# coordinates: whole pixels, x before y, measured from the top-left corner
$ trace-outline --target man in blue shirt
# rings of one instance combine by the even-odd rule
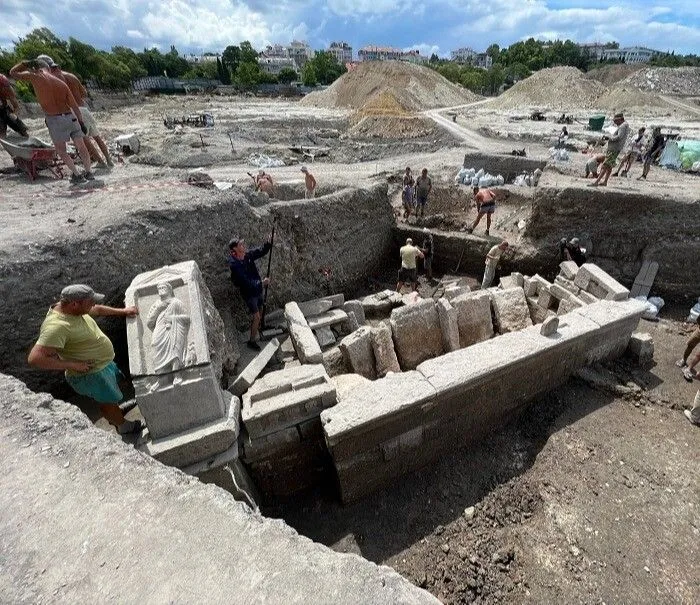
[[[228,263],[231,273],[231,279],[233,283],[239,290],[251,314],[251,323],[249,347],[256,350],[261,350],[257,341],[261,320],[261,311],[263,304],[263,286],[269,285],[269,278],[261,279],[255,261],[263,257],[270,252],[272,246],[270,237],[262,247],[246,250],[245,241],[241,238],[232,238],[229,243],[230,254],[228,259]]]

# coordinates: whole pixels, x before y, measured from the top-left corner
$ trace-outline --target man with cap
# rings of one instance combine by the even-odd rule
[[[575,237],[568,241],[564,237],[560,241],[560,254],[563,261],[574,261],[579,266],[583,265],[587,260],[585,248],[581,247],[579,238]]]
[[[607,146],[605,159],[601,166],[601,170],[598,177],[594,182],[589,184],[589,186],[606,186],[609,178],[618,156],[624,147],[629,133],[629,124],[626,122],[622,113],[617,113],[612,120],[616,127],[615,133],[607,137]]]
[[[410,282],[414,290],[417,290],[418,286],[416,258],[424,258],[424,255],[420,248],[414,246],[412,238],[407,238],[404,246],[400,248],[401,267],[398,273],[398,281],[396,291],[400,292],[405,282]]]
[[[38,101],[46,115],[45,122],[57,153],[64,163],[72,173],[71,183],[83,183],[85,179],[93,181],[94,177],[91,171],[91,163],[89,153],[83,139],[87,129],[83,121],[83,116],[77,103],[66,83],[51,74],[46,62],[38,59],[33,61],[23,61],[13,67],[9,73],[11,77],[31,83]],[[82,160],[85,170],[84,175],[79,173],[71,157],[67,152],[66,143],[72,140]]]
[[[314,176],[310,172],[306,166],[302,166],[301,169],[305,176],[305,188],[306,186],[305,197],[307,199],[311,199],[315,197],[315,190],[317,186],[317,182]]]
[[[118,405],[123,396],[117,381],[124,376],[114,362],[114,349],[110,340],[101,330],[93,318],[100,316],[132,317],[138,314],[136,307],[118,308],[101,305],[105,295],[96,293],[91,287],[83,284],[74,284],[63,288],[58,303],[50,308],[42,324],[39,337],[28,356],[28,365],[45,370],[64,370],[66,380],[73,390],[98,402],[103,416],[122,434],[137,432],[142,429],[141,421],[127,421]]]
[[[272,247],[271,235],[263,246],[247,250],[244,239],[240,238],[230,239],[228,263],[233,284],[238,288],[248,308],[251,318],[250,338],[247,344],[250,349],[261,350],[258,343],[261,320],[261,311],[264,303],[263,292],[263,286],[269,285],[269,277],[261,279],[255,261],[269,253]]]
[[[87,106],[86,100],[88,95],[88,91],[74,74],[62,70],[58,64],[48,55],[39,55],[36,59],[48,63],[50,73],[66,83],[79,106],[87,131],[86,135],[84,139],[90,154],[103,167],[113,167],[114,165],[107,146],[100,133],[96,122],[92,114]],[[95,141],[104,156],[104,161],[100,156],[91,139]]]
[[[28,136],[27,126],[16,115],[19,110],[19,104],[17,98],[8,78],[0,73],[0,138],[6,136],[8,126],[25,138]]]

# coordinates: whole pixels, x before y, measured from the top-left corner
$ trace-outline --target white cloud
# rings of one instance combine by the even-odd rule
[[[403,48],[404,51],[417,50],[423,56],[429,57],[433,54],[440,55],[440,47],[437,45],[432,45],[424,43],[416,44]]]
[[[385,15],[388,13],[397,14],[415,8],[418,3],[411,0],[328,0],[327,5],[330,10],[337,15],[357,18],[364,17],[368,15]]]

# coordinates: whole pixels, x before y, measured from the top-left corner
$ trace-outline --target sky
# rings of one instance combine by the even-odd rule
[[[307,40],[315,50],[325,48],[332,41],[348,41],[356,51],[364,45],[373,44],[420,50],[421,54],[448,56],[451,50],[465,46],[481,51],[494,42],[502,46],[531,37],[538,39],[571,39],[578,42],[617,41],[621,46],[640,45],[664,51],[700,54],[700,0],[627,0],[612,3],[608,0],[360,0],[149,0],[61,0],[57,2],[34,0],[0,0],[0,47],[10,47],[13,41],[35,28],[46,26],[64,40],[71,36],[105,50],[119,44],[139,50],[155,46],[167,51],[173,43],[181,53],[219,52],[228,45],[248,40],[259,50],[269,43],[287,43],[293,39]]]

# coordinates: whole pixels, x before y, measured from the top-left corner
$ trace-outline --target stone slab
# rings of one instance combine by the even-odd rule
[[[323,365],[329,377],[332,377],[351,372],[351,370],[348,366],[342,352],[338,346],[329,349],[323,352]]]
[[[560,274],[562,277],[573,281],[577,275],[579,267],[574,261],[564,261],[559,264],[560,270]]]
[[[308,325],[312,330],[316,330],[320,328],[346,322],[348,318],[347,313],[342,309],[336,308],[324,313],[308,318]]]
[[[296,424],[272,433],[255,438],[248,436],[243,440],[243,458],[246,463],[256,462],[260,460],[282,455],[298,447],[301,438]]]
[[[400,372],[401,370],[394,347],[391,328],[386,322],[381,322],[379,325],[371,329],[371,342],[375,361],[376,375],[381,378],[390,372]]]
[[[491,311],[490,295],[488,291],[476,291],[456,298],[451,301],[452,306],[456,308],[458,313],[458,323],[460,347],[465,347],[491,338],[494,334]]]
[[[659,266],[658,262],[645,260],[643,263],[631,289],[630,294],[631,297],[643,296],[648,297],[654,282]]]
[[[178,373],[176,383],[172,375],[138,377],[133,379],[133,383],[136,399],[149,431],[153,439],[160,439],[192,429],[224,418],[226,413],[226,402],[211,365],[187,367]]]
[[[491,300],[494,316],[494,324],[499,335],[524,329],[533,325],[524,292],[522,287],[516,287],[503,290],[496,290],[491,293]]]
[[[642,366],[646,365],[653,361],[654,353],[654,344],[652,336],[647,333],[636,332],[632,334],[628,346],[628,351],[638,362]]]
[[[0,457],[4,461],[3,488],[0,492],[0,525],[3,529],[3,572],[0,589],[6,601],[86,603],[135,602],[175,603],[184,601],[214,603],[313,603],[393,605],[397,603],[437,605],[439,600],[415,586],[388,567],[375,565],[359,556],[339,553],[301,536],[281,520],[265,518],[218,487],[206,484],[175,469],[145,459],[133,447],[94,426],[77,407],[28,390],[18,379],[0,376],[0,409],[5,417],[0,445]],[[38,426],[47,427],[36,444],[26,447],[27,437]],[[46,444],[61,456],[43,454],[38,449]],[[169,537],[167,555],[155,547]],[[52,514],[35,515],[38,509]],[[9,413],[21,408],[22,414]]]
[[[580,288],[577,287],[572,280],[559,275],[555,277],[554,284],[559,286],[567,290],[571,293],[576,295],[580,292]]]
[[[348,315],[353,312],[359,326],[365,325],[366,319],[363,305],[359,300],[353,299],[344,302],[343,306],[343,310],[345,310]]]
[[[584,302],[578,297],[570,293],[570,296],[566,299],[561,300],[558,307],[557,315],[563,315],[568,313],[579,307],[585,306],[586,303]]]
[[[431,299],[426,299],[412,305],[392,310],[390,321],[396,352],[402,370],[410,370],[426,359],[438,356],[443,353],[442,336],[435,302]]]
[[[332,308],[333,304],[331,300],[327,299],[317,299],[308,301],[297,302],[299,308],[304,316],[308,319],[312,316],[318,315],[326,312]]]
[[[500,278],[499,287],[502,289],[508,289],[521,286],[515,276],[511,274],[511,275],[504,276]]]
[[[402,304],[401,295],[394,291],[390,290],[384,290],[368,296],[362,299],[362,306],[367,316],[377,316],[388,315],[392,308],[396,307]]]
[[[618,301],[625,300],[629,297],[629,290],[623,286],[606,272],[596,265],[592,263],[584,263],[579,269],[574,282],[578,287],[606,300],[614,300]],[[600,296],[595,292],[599,288],[605,292],[605,296]]]
[[[371,339],[371,328],[368,326],[363,326],[342,339],[339,344],[339,348],[345,359],[346,365],[350,368],[352,372],[359,374],[371,380],[376,378],[376,368]]]
[[[438,311],[438,315],[443,341],[443,347],[446,352],[454,351],[460,348],[459,333],[458,312],[456,308],[452,306],[447,299],[441,298],[435,303]]]
[[[540,290],[544,288],[547,289],[551,286],[551,283],[538,274],[536,274],[529,278],[530,284],[530,290],[527,294],[527,296],[535,296],[539,294]]]
[[[571,291],[563,287],[559,283],[555,283],[550,286],[549,290],[550,294],[561,301],[566,299],[573,294]]]
[[[443,296],[449,301],[450,301],[471,291],[469,286],[452,285],[445,288]]]
[[[302,325],[292,321],[289,325],[289,331],[290,337],[297,355],[302,364],[313,364],[322,363],[322,352],[318,342],[311,328],[307,325]]]
[[[530,317],[533,324],[539,324],[543,322],[549,315],[554,313],[553,312],[540,306],[537,298],[526,297],[529,313],[530,311]]]
[[[295,368],[290,368],[268,373],[255,383],[243,397],[242,414],[242,421],[251,439],[255,439],[284,429],[319,415],[321,410],[336,404],[335,389],[322,365],[303,365]]]
[[[331,381],[335,384],[338,404],[346,399],[357,389],[368,385],[372,382],[361,375],[352,373],[347,373],[331,377]]]
[[[538,290],[538,294],[537,299],[539,306],[546,310],[556,310],[559,300],[550,292],[551,284],[547,287],[540,286]]]
[[[239,432],[239,418],[241,406],[239,397],[229,395],[228,414],[226,418],[177,434],[157,440],[149,440],[138,449],[167,465],[183,468],[211,458],[218,454],[227,450],[236,442]]]
[[[591,304],[599,301],[600,299],[589,293],[584,290],[579,290],[577,297],[585,303],[587,304]]]
[[[326,348],[335,344],[336,338],[333,332],[329,326],[325,326],[314,330],[314,333],[319,344],[322,349]]]
[[[262,350],[258,353],[235,379],[228,389],[232,394],[239,397],[245,393],[264,369],[276,353],[280,345],[279,341],[276,338],[266,344]]]
[[[291,328],[291,324],[297,324],[303,326],[308,326],[306,318],[302,312],[299,306],[296,302],[290,302],[285,305],[284,312],[285,319],[287,323],[288,328]]]

